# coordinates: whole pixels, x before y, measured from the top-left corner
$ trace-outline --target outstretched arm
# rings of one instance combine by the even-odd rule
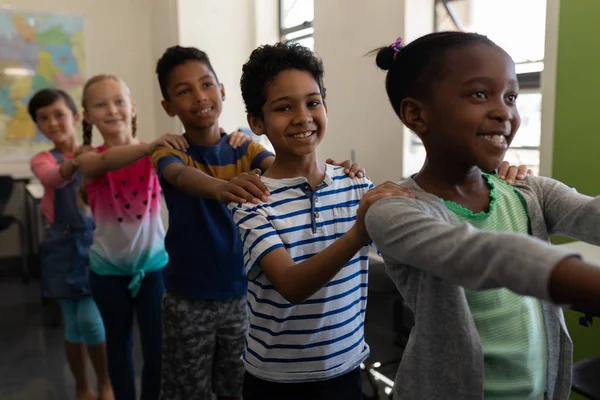
[[[189,145],[183,136],[167,134],[149,144],[144,143],[111,147],[107,150],[101,153],[89,152],[82,154],[75,159],[75,164],[86,178],[92,181],[108,172],[121,169],[135,162],[144,157],[149,156],[154,149],[163,146],[185,151]]]
[[[70,159],[60,164],[55,160],[53,156],[48,153],[40,153],[31,158],[30,166],[33,173],[43,185],[58,188],[64,187],[69,182],[77,170]]]
[[[569,250],[550,245],[535,238],[520,234],[480,231],[468,224],[454,225],[441,220],[425,211],[421,201],[404,198],[383,199],[372,206],[366,217],[367,230],[393,274],[401,265],[421,269],[451,283],[471,289],[484,289],[505,287],[517,293],[565,304],[572,304],[582,309],[600,311],[600,268],[583,262]]]
[[[528,179],[539,197],[549,235],[559,235],[568,236],[595,245],[600,245],[600,196],[594,197],[584,195],[558,181],[543,177],[532,177]]]

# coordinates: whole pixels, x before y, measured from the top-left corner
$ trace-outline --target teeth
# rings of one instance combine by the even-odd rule
[[[487,140],[491,141],[498,144],[502,144],[507,143],[506,138],[504,135],[484,135],[483,137]]]
[[[309,131],[307,132],[305,132],[297,134],[292,135],[292,137],[297,138],[306,138],[312,135],[313,132]]]
[[[204,109],[200,110],[200,113],[206,113],[212,110],[212,107],[211,107]]]

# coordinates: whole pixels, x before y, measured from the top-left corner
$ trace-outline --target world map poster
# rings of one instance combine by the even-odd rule
[[[27,111],[28,102],[37,91],[44,88],[59,88],[70,94],[78,106],[80,105],[83,85],[85,81],[84,20],[81,16],[63,14],[22,12],[10,9],[0,9],[0,159],[21,158],[29,157],[36,152],[51,148],[51,143],[36,128]]]

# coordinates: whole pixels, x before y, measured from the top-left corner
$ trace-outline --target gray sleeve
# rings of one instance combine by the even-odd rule
[[[531,178],[538,187],[540,202],[549,234],[568,236],[591,244],[600,245],[600,196],[592,197],[584,195],[556,180],[542,177]]]
[[[407,265],[425,271],[457,285],[472,289],[483,289],[505,287],[519,294],[532,296],[545,300],[551,300],[548,289],[551,271],[564,258],[575,255],[571,251],[550,245],[540,240],[526,235],[480,231],[468,224],[454,225],[434,216],[433,212],[427,204],[414,199],[395,197],[381,200],[372,205],[367,213],[365,221],[368,232],[387,264]]]

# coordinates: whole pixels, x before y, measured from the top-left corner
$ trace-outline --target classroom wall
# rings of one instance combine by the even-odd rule
[[[325,70],[326,101],[328,106],[328,132],[319,150],[320,158],[332,158],[339,160],[353,158],[363,165],[372,179],[378,182],[388,179],[396,180],[401,177],[402,159],[402,142],[401,125],[388,102],[384,86],[385,75],[378,70],[372,57],[367,57],[366,53],[377,47],[391,43],[404,31],[404,0],[362,0],[354,2],[352,8],[343,0],[315,1],[315,50],[323,59]]]
[[[600,33],[600,28],[598,24],[600,12],[600,2],[593,0],[562,0],[560,7],[560,20],[558,42],[554,144],[553,157],[553,177],[575,187],[581,192],[594,196],[600,194],[600,165],[597,160],[600,149],[600,130],[597,117],[599,104],[598,95],[600,91],[600,55],[596,39]]]
[[[319,150],[321,158],[347,159],[352,157],[367,169],[367,173],[376,184],[389,180],[398,181],[402,176],[404,128],[389,104],[385,89],[385,74],[376,67],[374,57],[365,56],[372,49],[392,43],[400,35],[410,40],[433,30],[433,0],[355,0],[350,8],[345,0],[315,1],[315,51],[323,58],[325,69],[325,82],[329,111],[328,132]]]
[[[555,109],[554,114],[554,138],[552,172],[554,178],[574,187],[580,192],[595,196],[600,195],[600,165],[597,160],[600,149],[600,137],[597,119],[599,102],[597,95],[600,90],[600,55],[596,50],[598,46],[596,39],[600,33],[598,18],[600,14],[600,3],[596,0],[561,0],[560,5],[559,18]],[[580,314],[568,310],[565,314],[569,330],[574,343],[574,361],[600,354],[600,343],[598,339],[600,331],[597,320],[591,328],[582,327],[579,323]],[[582,397],[572,396],[573,399]]]

